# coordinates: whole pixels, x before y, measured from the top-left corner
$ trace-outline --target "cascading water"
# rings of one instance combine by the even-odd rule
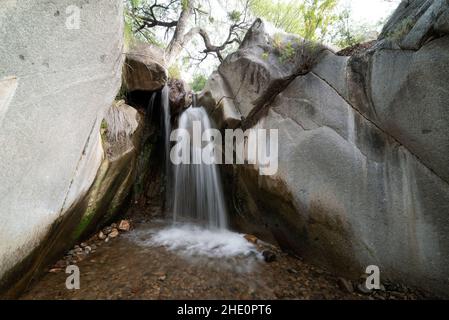
[[[142,245],[163,246],[176,252],[194,262],[197,258],[220,259],[216,260],[220,268],[226,267],[235,268],[243,272],[250,270],[255,262],[261,258],[254,245],[246,240],[243,235],[227,230],[227,215],[223,191],[217,166],[214,162],[214,153],[212,149],[210,156],[211,161],[202,161],[196,162],[205,146],[203,142],[196,146],[194,142],[189,144],[190,158],[190,164],[172,164],[170,157],[170,138],[171,128],[170,123],[169,92],[166,86],[162,91],[163,123],[164,131],[166,163],[166,212],[172,211],[174,223],[170,226],[157,230],[143,230],[137,231],[133,240]],[[200,125],[201,129],[199,133],[200,137],[212,127],[209,117],[204,108],[196,106],[196,97],[192,96],[192,105],[180,115],[178,122],[178,131],[177,142],[182,134],[189,135],[188,141],[192,142],[194,127]],[[205,139],[208,144],[213,139]],[[238,256],[241,260],[235,260]],[[229,258],[227,261],[221,258]],[[198,261],[204,263],[203,259]]]
[[[207,164],[202,161],[195,163],[194,159],[201,159],[203,145],[194,146],[196,144],[190,142],[190,155],[191,159],[190,164],[180,164],[174,166],[174,198],[173,213],[175,222],[186,220],[194,221],[211,228],[225,229],[227,226],[227,215],[223,191],[216,163]],[[184,130],[178,131],[180,135],[187,134],[193,137],[193,129],[194,121],[201,125],[201,135],[206,131],[212,127],[207,113],[204,108],[196,106],[196,101],[193,97],[192,107],[188,108],[179,118],[179,128]]]
[[[163,120],[164,139],[165,161],[165,182],[166,188],[165,193],[166,197],[165,202],[166,211],[172,211],[172,196],[171,198],[172,190],[172,167],[170,159],[170,145],[171,123],[171,116],[169,100],[169,86],[164,86],[161,93],[161,103],[163,110],[162,114]]]

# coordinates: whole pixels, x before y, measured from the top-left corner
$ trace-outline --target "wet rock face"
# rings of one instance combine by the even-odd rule
[[[0,217],[2,222],[0,228],[0,297],[12,285],[26,284],[39,265],[62,245],[68,245],[64,239],[73,230],[86,206],[85,196],[94,181],[102,161],[103,151],[101,145],[100,128],[103,115],[114,99],[120,86],[123,61],[123,6],[120,0],[103,0],[87,2],[83,0],[63,0],[59,1],[2,1],[0,16],[0,40],[5,50],[0,50],[0,177]],[[80,28],[68,28],[66,10],[69,6],[80,10],[81,22]]]
[[[172,116],[180,113],[186,108],[190,105],[191,101],[190,94],[191,94],[190,90],[187,85],[183,80],[174,79],[170,79],[167,84],[169,88],[169,100],[171,112]]]
[[[234,210],[234,225],[261,238],[270,239],[306,258],[331,267],[351,277],[358,277],[369,264],[380,266],[381,277],[420,287],[441,295],[449,295],[447,276],[449,237],[449,174],[447,166],[449,162],[449,113],[446,105],[449,100],[449,36],[444,30],[442,21],[449,10],[448,1],[413,1],[406,8],[404,1],[388,23],[376,45],[351,57],[338,56],[326,48],[313,51],[313,66],[304,74],[294,74],[294,66],[300,65],[304,55],[293,55],[287,60],[291,46],[301,53],[302,45],[288,44],[293,39],[268,32],[262,22],[257,22],[248,33],[240,49],[228,57],[209,80],[200,98],[220,128],[245,125],[253,120],[258,128],[279,129],[279,171],[273,176],[259,176],[255,165],[225,166],[227,192],[234,195],[229,204]],[[283,79],[293,77],[265,106],[256,102]],[[400,35],[392,38],[392,31],[406,25]],[[423,31],[439,29],[437,34]]]
[[[165,68],[164,54],[163,50],[154,46],[142,43],[136,43],[127,51],[123,78],[124,86],[128,92],[137,91],[156,91],[161,89],[166,83],[168,79],[167,72]]]

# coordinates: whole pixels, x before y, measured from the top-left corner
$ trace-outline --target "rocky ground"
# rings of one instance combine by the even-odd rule
[[[169,251],[165,247],[139,246],[132,240],[138,230],[151,228],[156,229],[162,226],[154,222],[134,222],[127,220],[122,220],[104,229],[87,241],[76,246],[67,253],[65,257],[49,268],[48,273],[31,287],[21,298],[26,299],[419,299],[423,296],[400,285],[387,285],[377,292],[365,292],[362,286],[349,280],[338,277],[304,262],[283,252],[274,246],[265,243],[250,235],[244,236],[248,241],[253,242],[264,258],[257,261],[250,271],[242,272],[224,265],[220,259],[207,258],[196,262],[187,260],[175,252]],[[80,270],[80,290],[67,290],[65,286],[67,275],[64,271],[68,264],[76,264]]]

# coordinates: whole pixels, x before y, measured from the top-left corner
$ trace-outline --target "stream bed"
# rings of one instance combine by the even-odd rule
[[[190,226],[171,226],[162,221],[137,223],[132,230],[107,241],[96,239],[96,250],[77,263],[80,270],[80,290],[68,290],[65,286],[67,275],[63,268],[46,273],[42,278],[33,284],[21,298],[26,299],[354,299],[395,298],[388,293],[367,296],[357,292],[345,289],[342,285],[342,279],[308,264],[285,253],[273,246],[259,241],[255,244],[246,240],[243,235],[227,231],[220,234]],[[261,253],[266,250],[272,252],[276,258],[271,262],[266,262]],[[405,299],[415,297],[404,294],[395,297]]]

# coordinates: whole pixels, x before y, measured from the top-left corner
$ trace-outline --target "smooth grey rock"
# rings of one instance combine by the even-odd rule
[[[235,106],[233,96],[232,96],[222,78],[218,72],[214,72],[210,77],[204,89],[198,95],[198,103],[202,106],[206,108],[219,128],[231,128],[233,129],[240,125],[242,117]]]
[[[323,80],[330,84],[340,95],[346,99],[348,96],[346,79],[347,65],[349,57],[343,56],[336,56],[333,52],[329,51],[325,51],[317,64],[313,67],[313,72]]]
[[[445,37],[429,39],[417,50],[391,49],[381,37],[379,45],[358,55],[348,58],[336,57],[329,49],[319,53],[310,72],[296,78],[283,87],[270,104],[265,115],[252,127],[266,129],[279,129],[279,167],[275,176],[259,176],[257,165],[235,165],[224,169],[228,188],[233,195],[232,203],[236,212],[235,223],[242,229],[257,230],[262,239],[271,239],[309,260],[326,265],[350,277],[358,276],[371,263],[380,267],[381,276],[429,290],[438,295],[449,296],[447,274],[449,238],[449,172],[447,166],[449,154],[448,144],[449,128],[447,102],[449,98],[449,39]],[[248,33],[240,49],[226,59],[209,81],[206,96],[215,97],[232,94],[228,106],[247,117],[254,107],[253,101],[262,95],[274,82],[291,71],[281,69],[274,59],[270,64],[260,58],[261,52],[275,53],[271,36],[257,23]],[[415,1],[406,6],[404,1],[384,30],[384,36],[404,21],[418,22],[432,5],[433,1]]]
[[[376,116],[371,119],[399,141],[418,157],[421,161],[445,180],[449,182],[449,140],[445,137],[449,136],[449,109],[447,103],[449,99],[449,35],[428,43],[416,52],[382,50],[375,53],[372,61],[370,85],[370,90],[373,104],[372,109]]]
[[[380,42],[379,47],[394,49],[417,50],[426,43],[428,39],[432,39],[436,35],[435,32],[444,32],[447,16],[449,9],[449,2],[446,0],[416,0],[412,1],[402,1],[398,8],[384,27],[382,32],[379,38]]]
[[[87,192],[95,177],[103,155],[99,133],[104,112],[114,99],[120,85],[123,60],[123,8],[122,1],[101,0],[97,1],[71,0],[52,1],[48,0],[26,1],[2,1],[0,12],[0,139],[0,217],[2,221],[0,228],[0,283],[3,284],[3,276],[30,254],[33,249],[40,245],[52,225]],[[80,8],[80,29],[67,29],[66,22],[72,12],[66,11],[71,5]]]
[[[218,73],[223,76],[224,85],[232,98],[236,111],[246,118],[254,108],[258,99],[262,97],[267,90],[278,85],[277,83],[303,69],[311,69],[322,53],[330,50],[321,44],[313,44],[306,41],[297,36],[286,34],[280,31],[266,26],[262,20],[257,19],[244,39],[239,50],[229,55],[218,68]],[[241,94],[243,89],[246,94]]]
[[[449,10],[445,10],[438,19],[434,26],[435,30],[436,31],[445,34],[449,34]]]
[[[400,44],[403,49],[413,49],[418,50],[422,45],[426,37],[432,29],[437,21],[437,18],[445,11],[449,10],[449,6],[447,0],[434,0],[430,7],[426,11],[418,20],[410,31]]]

